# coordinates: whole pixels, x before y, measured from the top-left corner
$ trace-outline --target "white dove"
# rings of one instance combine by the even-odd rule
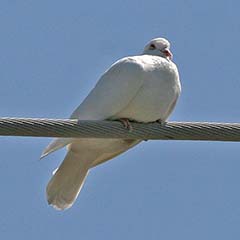
[[[75,110],[71,116],[72,119],[87,120],[121,120],[129,127],[129,120],[146,123],[157,121],[165,122],[174,108],[180,94],[181,88],[178,71],[176,65],[171,61],[172,57],[170,50],[170,44],[165,38],[155,38],[148,43],[144,49],[143,54],[136,56],[131,56],[123,58],[114,63],[101,77],[96,85],[79,107]],[[141,140],[117,139],[104,139],[58,138],[49,144],[42,154],[41,158],[58,149],[67,146],[68,152],[59,168],[55,171],[46,189],[48,203],[57,209],[61,210],[70,208],[76,199],[83,185],[89,170],[97,165],[113,158],[141,142]]]

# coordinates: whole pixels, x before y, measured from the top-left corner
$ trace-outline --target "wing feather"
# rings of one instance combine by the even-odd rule
[[[142,65],[138,62],[136,58],[132,57],[128,57],[120,60],[111,66],[109,70],[104,73],[95,87],[89,94],[79,107],[75,110],[71,116],[71,118],[74,118],[82,120],[102,120],[107,119],[123,109],[134,97],[137,93],[142,85],[143,81],[142,73],[143,69]]]
[[[143,67],[136,57],[128,57],[122,59],[118,61],[109,68],[102,76],[98,82],[95,87],[89,94],[79,107],[75,110],[71,116],[72,119],[89,120],[102,120],[107,119],[123,109],[134,97],[142,86],[143,80],[142,73]],[[43,152],[40,158],[43,158],[49,154],[67,145],[72,142],[72,139],[62,138],[57,138],[52,141]]]

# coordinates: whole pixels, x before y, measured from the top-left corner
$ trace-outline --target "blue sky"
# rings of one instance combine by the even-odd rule
[[[178,66],[182,83],[182,95],[175,110],[170,119],[177,121],[197,121],[240,122],[239,92],[240,88],[239,46],[240,32],[239,1],[209,1],[164,1],[160,0],[134,1],[56,1],[17,1],[1,0],[0,5],[0,77],[1,81],[0,96],[0,117],[22,117],[67,118],[73,110],[85,97],[108,66],[121,57],[141,53],[146,42],[155,37],[162,36],[171,40],[174,59]],[[42,150],[51,139],[44,138],[0,137],[0,187],[1,191],[0,208],[0,237],[5,240],[17,238],[34,239],[66,238],[97,239],[202,239],[240,239],[240,192],[239,188],[240,178],[239,143],[175,141],[148,141],[111,161],[92,170],[78,199],[72,208],[63,212],[56,211],[46,204],[45,188],[52,172],[64,157],[64,149],[39,162],[38,160]]]

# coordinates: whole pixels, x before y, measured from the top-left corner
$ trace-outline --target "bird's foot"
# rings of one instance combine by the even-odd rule
[[[121,119],[117,119],[123,124],[124,128],[128,129],[129,132],[132,132],[133,130],[133,128],[129,120],[130,119],[124,118],[119,118]]]
[[[160,124],[162,126],[164,126],[166,122],[160,119],[156,120],[156,122]]]

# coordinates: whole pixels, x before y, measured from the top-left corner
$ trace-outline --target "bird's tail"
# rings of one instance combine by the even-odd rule
[[[66,146],[72,142],[74,140],[71,138],[57,138],[55,139],[45,148],[40,157],[40,159],[44,158],[45,157],[51,153],[58,150],[59,149]]]
[[[92,163],[96,157],[91,151],[82,150],[80,154],[72,149],[70,148],[64,160],[60,166],[56,171],[48,184],[46,191],[48,203],[52,205],[55,208],[59,210],[63,210],[68,208],[72,206],[78,195],[84,183],[84,182]]]

